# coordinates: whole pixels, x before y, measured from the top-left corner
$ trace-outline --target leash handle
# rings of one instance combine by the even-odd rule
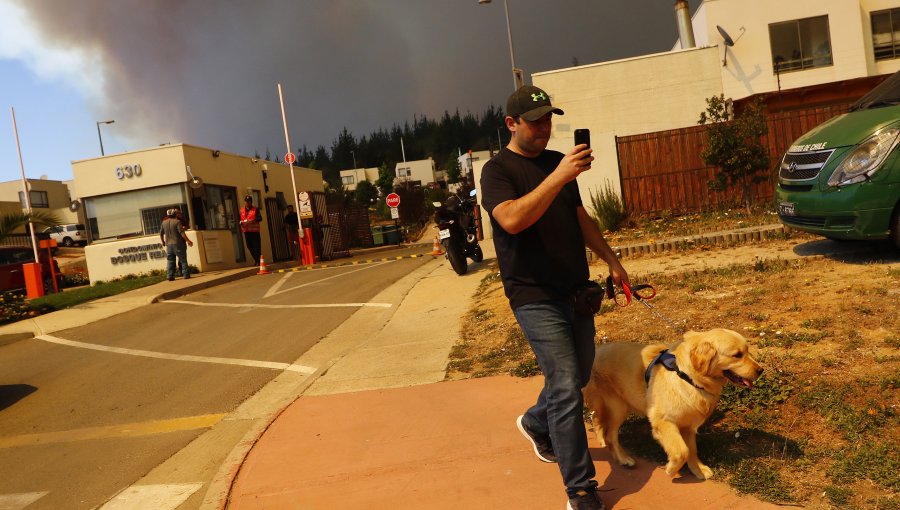
[[[617,305],[621,307],[625,307],[631,304],[632,297],[643,304],[643,300],[649,300],[656,296],[657,292],[654,286],[650,284],[639,284],[632,286],[626,281],[621,282],[622,291],[617,291],[612,279],[612,276],[608,276],[606,282],[606,293],[608,298],[614,299]],[[624,295],[624,300],[619,299],[618,295]]]

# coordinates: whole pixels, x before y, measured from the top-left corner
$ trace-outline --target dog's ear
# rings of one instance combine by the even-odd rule
[[[717,351],[715,347],[711,342],[697,338],[693,340],[690,351],[690,358],[692,367],[700,374],[709,375],[717,358]]]

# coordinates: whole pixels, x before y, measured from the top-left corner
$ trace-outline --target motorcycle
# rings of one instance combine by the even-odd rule
[[[459,276],[466,273],[468,269],[467,258],[471,258],[475,263],[483,261],[483,252],[478,242],[477,227],[475,219],[476,195],[475,188],[469,192],[467,197],[462,188],[442,202],[432,202],[435,207],[435,222],[439,231],[440,242],[453,269]]]

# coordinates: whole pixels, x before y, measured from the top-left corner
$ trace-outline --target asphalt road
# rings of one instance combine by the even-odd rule
[[[419,258],[250,277],[173,300],[150,305],[82,327],[61,331],[43,339],[24,339],[0,348],[0,509],[30,509],[89,509],[98,507],[172,457],[223,420],[275,378],[300,378],[311,374],[316,368],[293,365],[294,361],[362,306],[391,307],[398,303],[370,303],[374,296],[431,259]],[[213,448],[192,448],[189,461],[213,473],[225,452]]]

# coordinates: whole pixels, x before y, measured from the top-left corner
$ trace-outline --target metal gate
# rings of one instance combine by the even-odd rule
[[[312,227],[316,253],[321,260],[330,260],[336,258],[350,256],[350,247],[371,247],[373,243],[368,213],[368,209],[364,206],[353,206],[345,204],[341,195],[331,195],[321,192],[311,192],[310,196],[313,209]]]
[[[284,216],[282,212],[279,208],[279,201],[275,198],[265,198],[265,209],[269,232],[269,237],[271,241],[274,262],[289,260],[291,259],[291,252],[288,238],[284,222]]]

